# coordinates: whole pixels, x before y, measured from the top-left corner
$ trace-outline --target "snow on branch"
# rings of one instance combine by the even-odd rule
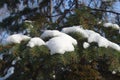
[[[19,43],[23,40],[27,40],[31,38],[30,37],[25,35],[19,34],[14,34],[10,36],[9,36],[6,41],[8,43]]]
[[[74,45],[77,45],[77,41],[75,39],[68,35],[64,33],[60,32],[56,30],[47,30],[40,36],[43,38],[50,37],[54,37],[52,38],[48,41],[47,40],[46,45],[50,50],[51,52],[51,56],[52,55],[56,53],[64,54],[65,52],[69,52],[74,51]]]
[[[45,30],[41,36],[39,36],[43,39],[49,37],[56,37],[62,34],[62,33],[57,30]]]
[[[115,43],[112,42],[103,37],[99,34],[91,30],[84,29],[79,26],[75,26],[73,27],[64,28],[63,27],[62,32],[67,33],[77,32],[81,34],[83,37],[88,39],[88,43],[90,43],[94,42],[98,43],[99,48],[100,47],[103,47],[108,48],[109,47],[114,49],[118,51],[120,51],[120,46]]]
[[[120,28],[118,24],[108,23],[104,23],[103,26],[106,27],[112,27],[113,29],[120,30]]]
[[[38,46],[45,45],[45,43],[42,39],[38,37],[33,37],[35,38],[30,38],[32,39],[28,42],[27,46],[31,47],[31,48],[35,46]]]
[[[44,45],[48,47],[50,51],[51,55],[58,53],[60,54],[64,54],[66,52],[70,52],[75,50],[75,45],[77,45],[77,40],[66,34],[68,33],[72,33],[76,32],[81,34],[85,39],[86,37],[88,41],[83,43],[84,44],[80,46],[83,46],[84,49],[88,48],[90,46],[89,42],[90,43],[94,42],[98,44],[99,47],[112,48],[118,51],[120,51],[120,46],[117,44],[110,41],[104,37],[103,38],[100,34],[93,31],[92,30],[84,29],[80,26],[72,26],[74,27],[63,28],[61,32],[57,30],[45,30],[41,36],[42,37],[37,37],[31,38],[25,35],[19,34],[14,34],[8,37],[7,39],[8,43],[19,43],[23,40],[30,39],[30,40],[26,46],[32,47],[31,48],[35,46],[39,46]],[[46,38],[50,38],[47,42],[43,42],[45,41],[41,40]]]

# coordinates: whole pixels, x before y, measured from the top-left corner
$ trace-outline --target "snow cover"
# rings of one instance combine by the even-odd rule
[[[116,71],[112,71],[112,74],[116,74]]]
[[[80,33],[83,37],[87,38],[88,36],[88,35],[81,26],[72,26],[74,27],[63,28],[62,31],[64,33],[76,33],[74,32]]]
[[[3,77],[0,78],[0,80],[5,80],[11,76],[14,72],[14,67],[10,67],[7,72],[7,74]]]
[[[62,31],[63,32],[61,32],[57,30],[45,30],[41,36],[41,38],[37,37],[32,38],[30,39],[30,37],[20,34],[16,34],[12,35],[7,38],[8,43],[19,43],[23,40],[29,39],[31,40],[28,42],[27,46],[31,47],[45,45],[50,49],[52,55],[53,54],[57,53],[64,54],[66,52],[74,51],[74,45],[77,45],[77,41],[75,39],[65,33],[77,32],[80,33],[83,37],[88,39],[88,42],[84,42],[83,45],[83,46],[85,49],[89,47],[90,45],[89,43],[95,42],[99,44],[98,45],[99,47],[103,47],[107,48],[109,47],[114,49],[118,51],[120,51],[120,46],[115,43],[112,42],[103,37],[99,34],[91,30],[83,29],[82,27],[78,26],[72,26],[74,27],[63,28]],[[51,39],[45,43],[42,39],[46,38],[47,37],[51,37]]]
[[[99,44],[98,45],[99,47],[103,47],[108,48],[109,47],[114,49],[118,51],[120,51],[120,46],[115,43],[112,42],[103,37],[99,34],[91,30],[84,29],[79,26],[76,26],[72,27],[64,28],[63,27],[62,32],[66,33],[77,32],[81,34],[84,38],[87,38],[89,43],[95,42]]]
[[[60,32],[56,30],[52,30],[48,31],[49,30],[45,31],[42,35],[43,38],[48,37],[56,36],[50,39],[50,40],[46,42],[46,46],[50,49],[51,53],[51,55],[55,54],[56,53],[64,54],[67,50],[67,52],[74,51],[74,45],[77,45],[77,41],[70,36],[64,33]],[[47,34],[48,33],[50,34]]]
[[[101,21],[100,21],[96,24],[101,24],[103,22]]]
[[[1,8],[0,9],[0,22],[4,21],[2,20],[10,16],[10,11],[8,9],[7,4],[3,4],[5,5]]]
[[[54,80],[56,76],[54,74],[53,76]]]
[[[38,46],[45,45],[45,43],[42,39],[38,37],[33,37],[35,38],[30,38],[32,39],[28,42],[27,46],[31,47],[31,48],[35,46]]]
[[[14,34],[10,36],[7,38],[7,43],[19,43],[23,40],[27,40],[31,38],[25,35],[19,34]]]
[[[34,21],[28,20],[23,21],[25,22],[32,23]]]
[[[67,50],[67,52],[70,51],[68,52],[73,51],[74,51],[74,47],[71,41],[68,41],[70,40],[64,37],[56,37],[51,39],[46,43],[46,44],[49,49],[50,49],[51,53],[52,54],[59,53],[64,54]]]
[[[120,28],[118,24],[108,23],[104,23],[103,26],[106,27],[112,27],[113,29],[120,30]]]
[[[39,36],[43,39],[49,37],[56,37],[62,35],[64,33],[62,33],[57,30],[45,30],[41,36]]]
[[[87,42],[84,42],[83,44],[83,48],[86,49],[91,45]]]

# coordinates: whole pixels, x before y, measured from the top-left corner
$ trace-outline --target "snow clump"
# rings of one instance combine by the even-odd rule
[[[104,23],[103,26],[109,28],[107,27],[112,27],[113,29],[120,30],[120,28],[118,24],[108,23]]]
[[[19,34],[14,34],[10,36],[7,38],[7,43],[19,43],[23,40],[27,40],[31,38],[30,37],[25,35]]]
[[[116,74],[116,71],[112,71],[112,74]]]
[[[83,48],[86,49],[91,45],[87,42],[84,42],[83,44]]]
[[[64,33],[75,33],[75,32],[79,33],[85,38],[89,37],[88,36],[88,35],[81,26],[72,26],[74,27],[63,28],[62,31]]]
[[[62,34],[62,33],[57,30],[45,30],[41,36],[39,36],[43,39],[49,37],[56,37]]]
[[[65,52],[69,52],[74,51],[74,45],[77,45],[77,41],[75,39],[68,35],[64,33],[60,32],[56,30],[50,30],[48,31],[49,30],[45,31],[42,35],[41,34],[42,38],[49,37],[54,37],[52,38],[48,41],[46,42],[46,46],[50,49],[51,53],[51,55],[55,54],[56,53],[64,54]],[[47,34],[48,33],[50,34]]]
[[[38,37],[33,37],[35,38],[30,38],[32,39],[28,42],[27,46],[31,47],[31,48],[35,46],[38,46],[45,45],[45,43],[42,39]]]

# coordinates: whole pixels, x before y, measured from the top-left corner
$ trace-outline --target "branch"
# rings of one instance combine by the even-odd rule
[[[86,7],[91,9],[92,10],[96,11],[107,12],[112,13],[118,15],[120,15],[120,13],[110,10],[99,9],[88,7],[90,6],[86,6]],[[49,16],[45,16],[48,17],[56,17],[62,15],[63,15],[69,12],[74,11],[74,9],[68,9],[66,10],[62,13],[60,13],[55,15]]]
[[[107,12],[112,13],[118,15],[120,15],[120,13],[114,11],[101,9],[92,8],[88,7],[92,10],[104,12]]]

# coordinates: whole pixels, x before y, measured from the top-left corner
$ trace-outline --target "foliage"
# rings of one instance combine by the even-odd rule
[[[85,64],[87,65],[75,64],[71,64],[69,67],[69,69],[72,71],[68,71],[65,77],[68,78],[65,80],[102,80],[102,79],[99,72],[97,70],[93,69],[91,65]]]
[[[114,50],[110,48],[98,47],[97,43],[90,43],[90,47],[86,49],[83,48],[83,43],[88,41],[82,35],[78,33],[69,33],[70,36],[77,40],[78,44],[75,47],[75,51],[71,52],[67,52],[63,54],[59,54],[57,53],[53,55],[50,54],[50,50],[44,45],[45,46],[36,46],[32,48],[26,46],[29,40],[27,41],[23,41],[19,44],[16,44],[0,45],[0,77],[5,76],[5,75],[10,67],[15,67],[14,74],[13,74],[6,80],[104,80],[105,76],[110,74],[109,78],[110,77],[117,76],[120,80],[120,52]],[[109,40],[114,42],[118,44],[120,44],[120,35],[118,35],[119,31],[111,28],[107,28],[103,27],[103,22],[100,24],[98,24],[98,21],[102,21],[109,22],[109,20],[106,15],[109,13],[111,13],[117,16],[119,16],[119,13],[112,11],[106,11],[111,9],[111,7],[116,0],[107,1],[103,0],[88,0],[89,4],[83,2],[87,0],[56,0],[54,5],[51,4],[51,1],[55,1],[53,0],[44,0],[40,3],[38,8],[31,9],[27,7],[22,11],[15,11],[16,7],[18,2],[19,4],[19,0],[1,0],[0,3],[0,7],[3,7],[4,2],[5,3],[10,7],[8,8],[11,12],[9,17],[4,19],[3,22],[0,22],[0,28],[5,28],[10,34],[17,33],[22,33],[28,35],[32,37],[39,37],[42,32],[47,29],[51,29],[50,30],[54,29],[60,30],[65,27],[80,25],[85,29],[90,29],[96,31]],[[24,4],[28,6],[28,1],[33,2],[34,4],[34,0],[21,0]],[[47,38],[43,40],[46,42],[51,38]],[[112,75],[112,71],[116,71],[116,74]],[[118,18],[116,21],[119,25],[119,17],[116,18]],[[69,5],[66,9],[65,5]],[[65,3],[66,1],[70,2],[69,3]],[[24,21],[28,19],[28,22]],[[25,19],[21,18],[25,17]]]
[[[84,6],[79,9],[76,9],[75,12],[75,14],[71,15],[67,18],[67,21],[65,25],[70,26],[78,25],[82,25],[84,28],[89,29],[93,29],[93,28],[96,23],[96,17],[95,16],[91,14],[92,10]],[[91,20],[92,20],[92,21],[91,22]]]

